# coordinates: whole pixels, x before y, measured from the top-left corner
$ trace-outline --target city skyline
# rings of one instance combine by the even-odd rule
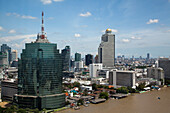
[[[37,32],[40,32],[41,21],[41,12],[44,11],[45,15],[44,17],[45,21],[45,31],[50,42],[57,43],[58,48],[61,50],[68,44],[71,48],[71,54],[72,56],[77,52],[81,53],[83,57],[86,54],[91,54],[96,55],[97,51],[100,41],[102,35],[107,28],[110,28],[115,35],[116,42],[116,55],[124,55],[127,57],[131,57],[133,54],[136,58],[140,56],[145,57],[148,52],[151,56],[156,58],[160,56],[169,57],[170,41],[169,37],[170,37],[170,18],[168,10],[170,10],[170,0],[153,1],[155,0],[146,1],[126,0],[128,1],[118,0],[106,0],[108,1],[100,0],[101,1],[93,0],[94,1],[86,0],[73,0],[37,0],[35,1],[31,0],[23,1],[21,0],[15,1],[2,0],[0,3],[0,40],[0,45],[5,43],[12,48],[18,51],[19,55],[24,47],[25,43],[29,43],[36,40]]]

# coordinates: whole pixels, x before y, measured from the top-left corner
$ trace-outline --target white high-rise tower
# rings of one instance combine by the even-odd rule
[[[115,34],[112,34],[112,30],[111,29],[107,29],[105,33],[105,34],[102,35],[101,40],[100,47],[99,45],[98,52],[98,59],[99,63],[103,63],[103,66],[106,67],[113,67],[115,63]]]

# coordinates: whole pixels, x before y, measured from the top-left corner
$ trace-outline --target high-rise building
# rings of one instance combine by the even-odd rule
[[[69,71],[70,69],[70,64],[71,66],[70,61],[70,46],[66,46],[65,49],[62,50],[62,54],[63,66],[63,71]]]
[[[9,63],[8,60],[8,52],[0,52],[0,67],[7,67]]]
[[[88,65],[93,63],[93,55],[89,54],[85,55],[85,62],[86,66],[90,66]]]
[[[15,101],[18,105],[19,107],[28,108],[48,109],[52,109],[62,107],[65,105],[65,94],[62,93],[62,59],[58,49],[57,48],[57,44],[51,43],[48,40],[44,32],[43,19],[43,11],[42,14],[42,33],[37,35],[37,40],[34,42],[30,43],[26,43],[26,47],[22,50],[21,57],[19,60],[18,75],[18,94],[15,95]]]
[[[7,46],[7,44],[2,44],[1,48],[1,52],[9,52],[7,53],[8,55],[8,61],[10,65],[11,59],[11,47]]]
[[[81,61],[81,54],[76,52],[75,55],[75,61]]]
[[[103,66],[106,67],[113,67],[115,63],[115,36],[116,35],[112,34],[112,30],[111,29],[107,29],[105,33],[105,34],[102,35],[101,40],[100,47],[99,45],[98,52],[99,57],[98,55],[98,57],[99,63],[103,63]]]
[[[17,61],[17,57],[18,59],[17,54],[18,54],[17,50],[13,50],[11,54],[11,61]]]
[[[148,52],[147,54],[147,58],[149,61],[150,57],[150,54]]]
[[[165,79],[169,79],[170,81],[170,59],[168,58],[160,58],[158,61],[158,67],[161,67],[164,71],[164,73]]]
[[[95,63],[98,63],[98,55],[96,55],[95,58]]]

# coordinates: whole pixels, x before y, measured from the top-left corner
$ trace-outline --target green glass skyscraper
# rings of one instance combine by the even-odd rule
[[[21,59],[19,59],[18,82],[18,93],[15,97],[15,101],[18,105],[19,107],[28,108],[50,109],[62,107],[65,105],[65,94],[62,93],[62,59],[56,44],[53,44],[48,41],[46,35],[45,37],[43,22],[43,18],[42,19],[42,33],[41,35],[37,34],[37,39],[35,42],[29,43],[26,44],[26,48],[22,50]],[[42,18],[43,14],[42,12]]]
[[[75,61],[81,61],[81,54],[76,52],[75,55]]]

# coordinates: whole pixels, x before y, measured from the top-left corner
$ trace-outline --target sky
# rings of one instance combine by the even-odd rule
[[[19,55],[25,47],[25,43],[29,43],[36,40],[36,35],[41,32],[41,14],[44,10],[44,21],[45,31],[47,35],[48,40],[52,43],[56,43],[59,50],[64,49],[67,44],[71,47],[71,53],[73,56],[75,52],[79,52],[83,56],[86,54],[91,54],[96,55],[98,50],[99,45],[101,41],[101,37],[104,33],[104,31],[108,28],[112,29],[112,33],[115,34],[116,55],[125,55],[125,57],[130,57],[133,55],[136,57],[142,56],[144,59],[149,52],[153,58],[164,57],[170,57],[170,0],[0,0],[0,45],[4,43],[8,45],[13,49],[18,50]]]

